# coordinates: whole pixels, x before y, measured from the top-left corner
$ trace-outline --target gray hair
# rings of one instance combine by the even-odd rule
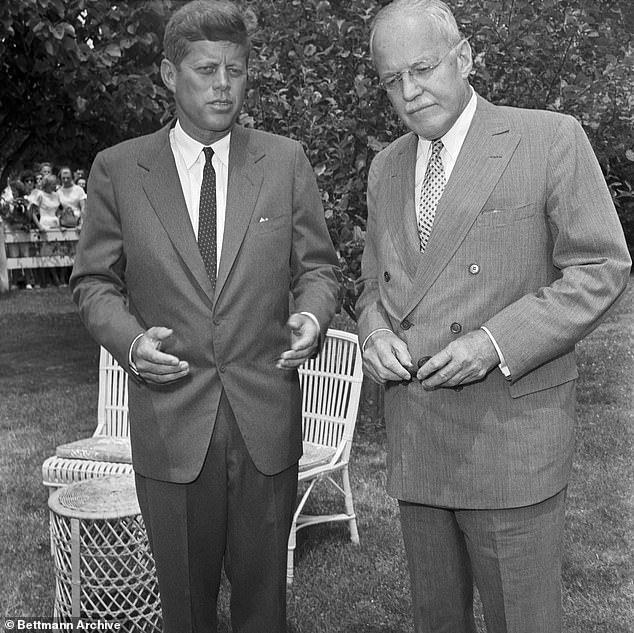
[[[369,45],[371,55],[373,56],[373,44],[376,31],[379,25],[397,15],[408,14],[425,18],[433,22],[439,33],[445,37],[449,45],[456,45],[462,38],[454,16],[448,5],[441,0],[395,0],[381,9],[374,18],[371,24],[371,29]]]
[[[256,18],[252,12],[244,12],[235,4],[227,0],[194,0],[184,5],[173,14],[167,24],[164,35],[163,48],[165,57],[175,65],[179,65],[188,52],[188,43],[198,41],[228,41],[245,47],[248,56],[251,46],[251,41],[249,35],[249,26],[253,26]]]

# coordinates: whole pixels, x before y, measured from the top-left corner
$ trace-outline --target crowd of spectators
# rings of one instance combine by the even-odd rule
[[[9,231],[38,231],[41,240],[46,241],[48,232],[54,230],[79,229],[85,216],[86,194],[86,171],[80,167],[73,172],[69,166],[64,165],[56,170],[51,162],[42,162],[33,169],[25,169],[20,173],[9,178],[7,185],[0,193],[0,217]],[[50,285],[66,285],[70,271],[69,267],[27,268],[12,271],[12,285],[29,289],[34,287]]]

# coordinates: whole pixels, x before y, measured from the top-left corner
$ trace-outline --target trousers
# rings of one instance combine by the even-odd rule
[[[223,566],[231,587],[230,610],[233,633],[286,633],[286,558],[288,537],[297,494],[297,464],[273,476],[262,475],[255,467],[246,448],[228,400],[223,392],[210,444],[201,472],[194,482],[183,484],[160,481],[136,475],[137,494],[155,562],[161,599],[164,633],[216,633],[218,626],[217,603]]]
[[[476,633],[473,609],[473,587],[475,582],[481,597],[488,633],[561,633],[561,574],[566,488],[554,496],[539,503],[525,507],[489,510],[455,510],[399,501],[400,517],[411,582],[415,633]]]

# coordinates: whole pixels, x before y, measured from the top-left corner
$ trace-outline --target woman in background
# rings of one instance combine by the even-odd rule
[[[77,220],[77,226],[79,227],[85,215],[86,193],[83,188],[73,182],[71,167],[63,166],[59,172],[59,177],[61,184],[57,191],[61,203],[64,208],[70,208]]]
[[[31,198],[36,209],[33,218],[37,228],[41,231],[60,228],[60,222],[57,214],[62,205],[57,190],[57,179],[53,174],[49,174],[42,177],[41,189],[35,190]]]
[[[33,192],[35,188],[35,176],[34,172],[28,169],[21,172],[19,179],[24,185],[26,191],[25,196],[31,202]]]
[[[34,190],[32,197],[33,204],[32,208],[33,212],[33,220],[39,230],[44,233],[50,230],[61,228],[58,216],[58,212],[63,208],[57,190],[57,178],[51,174],[46,174],[42,179],[40,190]],[[44,277],[48,271],[53,284],[57,286],[61,285],[60,272],[54,267],[43,269]],[[46,240],[46,235],[42,235],[42,251],[44,248],[44,244]]]

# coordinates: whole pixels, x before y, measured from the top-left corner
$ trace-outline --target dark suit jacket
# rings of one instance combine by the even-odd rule
[[[496,338],[511,371],[512,380],[508,383],[496,367],[481,381],[457,391],[448,389],[425,392],[416,381],[407,386],[393,384],[386,389],[385,410],[389,447],[389,492],[396,498],[450,507],[487,508],[519,506],[541,501],[565,487],[571,469],[575,407],[574,384],[577,374],[574,355],[574,344],[593,329],[626,286],[631,263],[622,230],[599,166],[581,126],[572,117],[546,112],[497,107],[479,98],[474,118],[438,207],[430,240],[424,255],[419,252],[414,203],[414,177],[417,137],[407,133],[376,156],[370,171],[368,193],[369,219],[362,269],[363,292],[358,302],[360,341],[379,326],[392,329],[407,345],[414,359],[436,353],[457,337],[485,324]]]
[[[90,172],[87,211],[70,286],[83,320],[93,337],[108,349],[123,367],[128,368],[128,350],[135,335],[156,324],[174,329],[174,335],[164,349],[189,362],[190,375],[164,387],[130,380],[129,401],[133,461],[136,472],[148,477],[177,482],[189,482],[199,474],[209,443],[221,392],[224,388],[254,463],[265,474],[275,474],[297,461],[301,453],[301,400],[297,372],[276,369],[276,358],[291,345],[287,325],[290,301],[293,311],[309,311],[316,316],[324,333],[336,309],[339,287],[336,272],[337,260],[325,224],[324,215],[313,172],[299,143],[285,138],[236,126],[231,137],[225,233],[215,292],[207,276],[190,221],[169,142],[169,126],[153,134],[125,142],[99,153]]]

